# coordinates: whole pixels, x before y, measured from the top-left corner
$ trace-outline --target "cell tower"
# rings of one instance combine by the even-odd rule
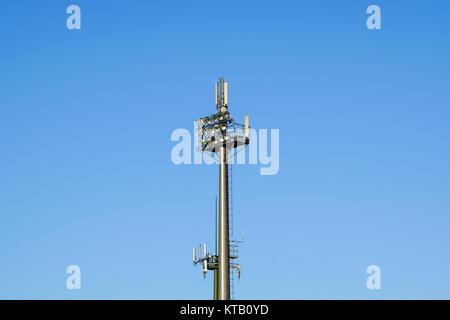
[[[194,264],[202,264],[205,276],[208,270],[214,270],[214,299],[223,300],[230,300],[230,266],[237,269],[238,277],[240,276],[240,263],[230,263],[230,259],[237,259],[237,244],[230,246],[229,204],[229,171],[228,167],[231,159],[239,152],[243,150],[249,143],[249,126],[248,115],[245,115],[245,125],[235,123],[228,110],[228,84],[220,77],[220,81],[215,84],[216,97],[215,101],[218,112],[214,114],[196,120],[196,136],[195,140],[197,149],[207,153],[219,163],[219,217],[218,225],[219,233],[218,237],[219,241],[219,252],[217,252],[217,198],[216,201],[216,250],[215,254],[208,253],[206,241],[204,245],[204,254],[201,258],[201,246],[198,247],[198,257],[196,257],[196,249],[194,246],[193,255],[193,260]],[[231,246],[233,252],[230,253]]]

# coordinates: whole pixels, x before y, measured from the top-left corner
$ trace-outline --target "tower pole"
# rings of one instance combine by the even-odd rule
[[[214,260],[217,264],[218,248],[218,234],[217,236],[218,230],[218,218],[217,197],[216,195],[215,202],[215,253],[216,259],[215,257]],[[218,300],[218,267],[219,266],[215,265],[214,270],[214,277],[213,296],[214,300]]]
[[[219,287],[219,300],[230,300],[229,268],[230,267],[229,260],[229,227],[228,204],[228,175],[227,152],[225,142],[220,148],[219,179],[219,277],[218,281]]]
[[[218,255],[218,233],[217,235],[218,229],[217,212],[217,197],[216,195],[215,202],[215,255]]]

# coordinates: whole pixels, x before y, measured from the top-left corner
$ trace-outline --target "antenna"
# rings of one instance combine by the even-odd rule
[[[240,279],[241,269],[240,263],[239,261],[237,268],[237,273],[238,279]]]
[[[203,273],[204,277],[206,277],[207,269],[207,260],[203,260]]]
[[[249,118],[247,114],[245,116],[245,122],[244,135],[247,140],[249,137]]]
[[[219,97],[220,97],[219,92],[219,85],[218,81],[215,85],[215,99],[216,107],[219,109],[220,102]]]
[[[215,242],[216,248],[214,255],[208,254],[206,244],[204,244],[204,257],[200,258],[200,245],[197,260],[194,252],[194,264],[202,263],[204,275],[206,275],[207,270],[214,270],[214,299],[225,300],[230,300],[230,274],[231,276],[231,292],[234,293],[233,284],[233,269],[237,269],[239,279],[240,275],[240,263],[229,262],[230,260],[238,258],[238,243],[243,241],[230,241],[229,196],[229,173],[228,166],[231,159],[239,152],[246,148],[249,144],[249,124],[248,115],[245,115],[245,125],[236,123],[228,111],[228,84],[222,76],[215,84],[215,102],[218,113],[203,117],[196,121],[196,133],[198,133],[198,145],[196,140],[196,146],[199,146],[201,150],[217,160],[219,164],[219,212],[217,220],[217,197],[216,200],[216,216],[215,220],[216,224]],[[218,240],[219,249],[217,253],[217,239]],[[217,238],[217,225],[219,230]],[[241,148],[235,152],[233,150]]]
[[[224,82],[224,106],[226,106],[227,108],[228,104],[228,83],[226,82]]]
[[[199,120],[195,120],[194,131],[194,146],[196,151],[201,151],[201,140],[200,133],[202,125],[201,121]]]

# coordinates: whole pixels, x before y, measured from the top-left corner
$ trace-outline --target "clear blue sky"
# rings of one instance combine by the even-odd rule
[[[230,111],[240,120],[248,112],[254,128],[280,128],[280,172],[275,176],[261,176],[257,165],[235,166],[233,183],[236,230],[245,229],[246,241],[241,248],[242,277],[236,288],[236,299],[396,298],[450,298],[450,76],[450,2],[444,1],[31,1],[8,0],[0,6],[0,298],[71,298],[211,299],[212,273],[203,281],[200,268],[191,266],[192,247],[206,239],[212,244],[214,199],[218,191],[217,166],[175,166],[170,158],[172,131],[177,128],[191,128],[193,119],[214,112],[214,82],[222,75],[229,81]],[[366,29],[366,9],[371,3],[381,6],[382,30],[373,31]],[[82,289],[69,291],[65,286],[67,265],[80,265],[82,273]],[[373,263],[380,266],[382,273],[380,292],[366,289],[366,268]],[[66,8],[75,3],[82,9],[82,30],[66,29]]]

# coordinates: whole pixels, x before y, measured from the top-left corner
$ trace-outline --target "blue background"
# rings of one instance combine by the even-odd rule
[[[210,299],[212,291],[212,274],[202,281],[201,269],[191,266],[192,247],[205,240],[213,244],[214,199],[218,191],[218,166],[173,164],[170,159],[172,131],[177,128],[192,129],[192,120],[214,112],[214,83],[222,75],[229,83],[230,110],[238,121],[248,112],[253,128],[280,128],[280,172],[273,176],[260,176],[260,165],[234,166],[233,195],[236,234],[245,229],[245,242],[241,247],[242,279],[235,285],[237,299],[307,299],[450,298],[450,195],[450,92],[450,26],[448,1],[42,1],[1,1],[0,15],[0,298],[120,299]],[[66,268],[73,263],[82,267],[82,290],[66,289]],[[366,29],[366,9],[371,3],[381,6],[382,31]],[[66,8],[73,3],[81,6],[82,30],[66,29]],[[366,289],[366,268],[373,263],[381,267],[381,291]]]

